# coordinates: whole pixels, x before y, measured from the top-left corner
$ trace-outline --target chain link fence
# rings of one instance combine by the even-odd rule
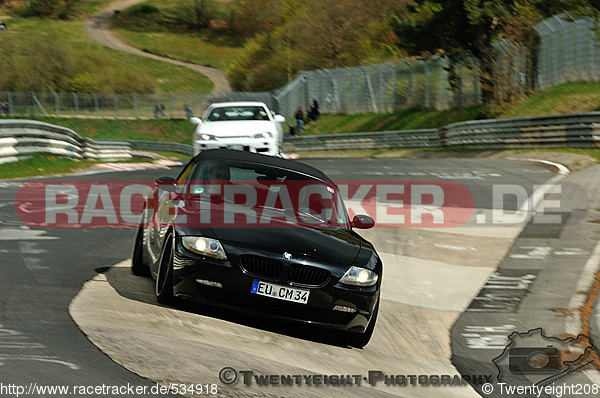
[[[466,57],[455,65],[452,76],[446,59],[435,56],[427,59],[407,60],[363,66],[300,72],[294,80],[279,89],[268,92],[236,92],[217,95],[190,94],[120,95],[62,93],[20,93],[0,92],[0,112],[5,116],[33,116],[129,119],[172,118],[187,118],[187,105],[195,115],[201,115],[210,103],[233,101],[258,101],[266,103],[272,110],[290,119],[299,107],[306,109],[313,100],[317,100],[321,113],[336,114],[384,113],[410,108],[441,109],[473,106],[480,104],[480,90],[477,60],[473,57]],[[599,39],[593,28],[593,20],[584,18],[573,20],[564,15],[559,15],[540,22],[535,28],[540,37],[540,47],[535,64],[525,49],[505,40],[496,43],[496,63],[493,77],[496,100],[500,102],[523,96],[530,88],[540,91],[555,85],[571,81],[600,81],[600,58]]]
[[[200,115],[210,103],[234,101],[258,101],[266,103],[273,111],[291,118],[299,107],[306,109],[313,100],[317,100],[323,113],[338,114],[376,113],[391,112],[414,107],[442,109],[475,105],[479,100],[476,69],[473,62],[461,66],[458,75],[459,84],[451,87],[448,78],[447,61],[437,56],[426,60],[406,61],[348,68],[326,69],[299,73],[295,79],[280,89],[268,92],[237,92],[215,95],[191,94],[162,94],[148,95],[126,94],[117,95],[64,93],[18,93],[4,92],[0,93],[1,112],[6,116],[69,117],[126,119],[173,118],[187,118],[186,106],[190,107],[194,115]]]
[[[540,38],[541,45],[538,57],[537,90],[540,91],[565,82],[583,81],[587,82],[600,80],[600,70],[599,65],[600,59],[599,36],[594,30],[594,21],[590,18],[584,18],[572,19],[565,15],[561,14],[545,20],[534,26]]]

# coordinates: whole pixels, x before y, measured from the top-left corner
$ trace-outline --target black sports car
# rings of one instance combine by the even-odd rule
[[[371,228],[375,223],[369,216],[358,215],[350,222],[336,185],[320,171],[300,162],[240,151],[223,149],[202,152],[191,160],[176,179],[165,177],[158,179],[152,193],[146,199],[141,223],[135,238],[132,259],[132,272],[137,275],[153,277],[156,281],[156,296],[159,303],[173,303],[175,297],[261,315],[312,324],[331,329],[348,345],[362,347],[369,343],[376,321],[380,298],[382,263],[372,244],[355,233],[352,228]]]

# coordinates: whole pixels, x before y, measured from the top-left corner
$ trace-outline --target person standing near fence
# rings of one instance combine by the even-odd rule
[[[305,122],[304,117],[304,112],[302,107],[298,107],[297,112],[296,110],[295,118],[297,122],[297,133],[300,134],[302,133],[303,127]]]
[[[193,111],[190,105],[189,104],[185,104],[184,107],[184,109],[186,113],[186,117],[189,119],[193,117]]]

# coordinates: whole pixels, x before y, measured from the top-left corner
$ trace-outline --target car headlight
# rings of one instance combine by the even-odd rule
[[[213,258],[220,259],[228,259],[221,244],[218,240],[210,238],[189,236],[182,236],[182,243],[185,248],[195,253],[205,255]]]
[[[196,136],[197,140],[201,140],[199,141],[206,140],[216,140],[216,138],[214,135],[206,134],[197,134]]]
[[[274,137],[272,136],[274,135],[270,132],[263,132],[254,135],[253,138],[258,139],[266,139]]]
[[[340,280],[340,282],[348,285],[363,286],[367,287],[372,286],[376,284],[378,280],[378,275],[369,269],[353,266],[352,265]]]

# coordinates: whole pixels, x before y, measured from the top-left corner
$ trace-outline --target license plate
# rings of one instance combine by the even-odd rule
[[[236,144],[232,145],[229,145],[229,148],[231,149],[238,150],[242,150],[243,152],[244,148],[244,145],[241,145]]]
[[[301,289],[264,282],[258,280],[254,280],[252,286],[251,293],[274,298],[303,304],[307,304],[310,291],[305,289]]]

